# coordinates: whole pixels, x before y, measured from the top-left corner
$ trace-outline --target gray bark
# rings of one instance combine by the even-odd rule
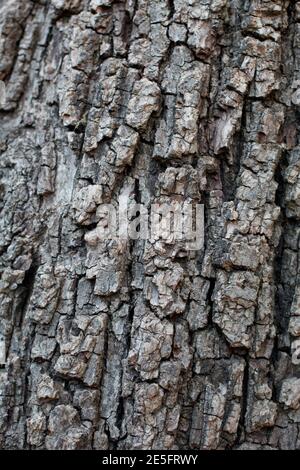
[[[1,272],[0,293],[0,333],[2,360],[0,372],[0,448],[8,449],[300,449],[300,397],[299,343],[300,329],[300,267],[299,263],[300,201],[299,107],[300,103],[300,2],[280,0],[0,0],[0,78],[6,85],[6,99],[1,108],[0,147]],[[123,243],[97,239],[100,203],[116,203],[124,189],[145,205],[179,200],[205,204],[205,245],[201,251],[184,251],[180,246],[148,240]]]

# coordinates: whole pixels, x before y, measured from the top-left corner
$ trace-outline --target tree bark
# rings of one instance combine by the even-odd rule
[[[300,269],[299,261],[300,209],[300,160],[298,115],[300,102],[300,2],[280,0],[0,0],[0,78],[6,85],[6,98],[1,107],[0,149],[1,271],[0,294],[0,448],[10,449],[300,449]],[[149,240],[99,240],[100,204],[116,204],[123,193],[149,208],[151,203],[191,202],[205,204],[205,244],[200,251],[185,250],[180,244]]]

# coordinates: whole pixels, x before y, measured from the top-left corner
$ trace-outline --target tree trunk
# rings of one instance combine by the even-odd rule
[[[300,228],[300,159],[298,113],[300,102],[300,1],[272,0],[0,0],[0,78],[6,85],[0,116],[1,273],[0,292],[0,448],[8,449],[300,449],[300,268],[298,255]],[[205,239],[203,248],[191,251],[180,243],[149,239],[101,239],[99,232],[103,218],[103,203],[117,205],[120,194],[145,205],[178,202],[202,203],[205,211]]]

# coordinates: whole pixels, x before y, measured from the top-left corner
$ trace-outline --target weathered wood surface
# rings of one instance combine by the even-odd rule
[[[0,247],[1,253],[0,328],[6,363],[0,370],[0,447],[6,449],[272,449],[300,449],[300,397],[299,343],[300,329],[300,268],[299,263],[300,177],[299,116],[300,94],[300,2],[279,0],[127,0],[0,0],[0,78],[6,85],[6,99],[0,110]],[[205,247],[198,253],[162,243],[131,241],[127,243],[102,242],[97,239],[98,207],[103,202],[115,202],[124,190],[146,205],[178,198],[205,204]]]

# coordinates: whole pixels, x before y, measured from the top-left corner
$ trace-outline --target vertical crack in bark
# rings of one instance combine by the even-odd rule
[[[294,354],[300,337],[299,316],[299,144],[297,119],[300,102],[299,50],[300,2],[223,0],[121,2],[110,0],[48,0],[39,5],[27,0],[1,3],[0,34],[0,78],[6,81],[6,103],[0,103],[0,174],[1,178],[0,263],[0,342],[5,344],[7,364],[1,370],[1,411],[6,417],[0,427],[0,448],[61,449],[299,449],[300,381]],[[199,203],[205,204],[205,244],[200,252],[189,251],[180,241],[101,239],[105,225],[104,203],[117,207],[119,195],[127,193],[130,204],[142,204]],[[39,254],[30,267],[32,253]]]

